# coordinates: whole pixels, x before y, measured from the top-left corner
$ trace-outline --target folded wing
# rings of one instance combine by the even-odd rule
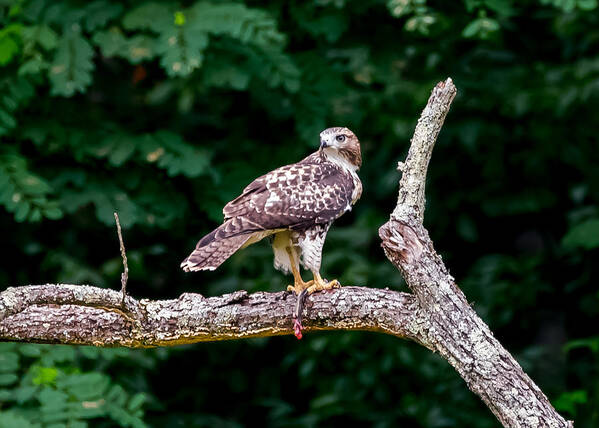
[[[245,188],[241,195],[226,205],[223,210],[224,223],[199,241],[194,251],[181,265],[184,270],[213,270],[239,249],[272,234],[285,229],[300,230],[332,222],[350,207],[353,184],[352,179],[336,166],[329,163],[298,163],[279,168],[255,180]]]
[[[352,179],[331,163],[317,164],[303,164],[299,163],[282,167],[258,178],[245,188],[241,195],[226,205],[223,210],[225,221],[235,218],[244,218],[249,228],[256,227],[263,230],[283,228],[297,229],[330,222],[342,214],[350,206],[353,184]]]

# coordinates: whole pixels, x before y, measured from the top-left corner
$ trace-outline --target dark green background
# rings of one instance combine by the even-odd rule
[[[449,2],[419,0],[190,2],[104,1],[85,2],[0,0],[0,223],[3,247],[0,287],[61,281],[118,288],[121,265],[112,211],[120,212],[130,265],[129,290],[134,297],[175,298],[184,291],[216,296],[236,289],[281,291],[290,280],[272,268],[272,252],[264,242],[236,254],[216,272],[185,274],[178,267],[198,239],[221,221],[221,208],[253,178],[279,166],[297,161],[317,148],[319,131],[330,126],[349,126],[362,140],[364,193],[358,205],[334,225],[324,248],[323,275],[350,284],[406,290],[398,273],[385,259],[376,233],[395,205],[399,175],[395,164],[404,158],[415,123],[435,83],[451,76],[459,91],[433,154],[427,186],[426,224],[436,247],[478,313],[564,415],[583,427],[599,426],[598,244],[599,240],[599,15],[596,0],[469,0]],[[370,333],[310,333],[301,341],[284,337],[153,350],[121,350],[0,344],[0,427],[157,426],[342,426],[352,422],[375,426],[492,427],[499,424],[445,361],[412,343]]]

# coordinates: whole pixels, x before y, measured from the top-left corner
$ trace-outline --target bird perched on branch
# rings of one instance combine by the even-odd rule
[[[361,153],[359,140],[352,131],[343,127],[333,127],[320,132],[320,149],[297,163],[278,168],[256,179],[245,188],[240,196],[227,204],[223,209],[224,223],[201,239],[192,253],[182,262],[181,267],[186,271],[214,270],[239,249],[244,248],[266,237],[270,239],[274,253],[274,267],[286,273],[293,273],[294,285],[287,288],[299,295],[304,290],[311,292],[340,286],[338,280],[326,281],[320,275],[322,250],[326,235],[333,221],[352,208],[361,195],[362,187],[357,171],[361,165]],[[299,270],[299,263],[314,274],[312,280],[304,283]]]

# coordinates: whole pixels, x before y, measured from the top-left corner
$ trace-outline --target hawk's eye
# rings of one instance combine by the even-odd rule
[[[337,135],[336,137],[336,141],[340,142],[344,142],[346,138],[345,135]]]

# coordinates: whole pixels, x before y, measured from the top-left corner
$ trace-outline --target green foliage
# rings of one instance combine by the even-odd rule
[[[240,289],[279,291],[289,280],[272,269],[272,252],[265,242],[238,253],[215,272],[183,275],[177,266],[199,239],[222,219],[222,208],[253,178],[316,150],[319,132],[327,126],[348,125],[362,139],[364,196],[351,214],[343,216],[330,231],[324,251],[322,274],[348,284],[403,289],[402,279],[381,252],[377,232],[395,203],[399,176],[394,163],[403,158],[418,116],[435,82],[451,75],[460,91],[436,147],[428,176],[426,224],[437,247],[474,307],[560,410],[583,426],[599,426],[597,253],[599,246],[599,186],[596,113],[599,108],[599,18],[596,0],[468,0],[444,3],[421,0],[320,0],[309,2],[190,1],[134,1],[9,0],[0,3],[0,223],[6,248],[0,282],[4,286],[61,281],[119,288],[121,265],[112,212],[119,211],[128,253],[131,291],[136,297],[173,298],[184,291],[213,295]],[[380,426],[496,427],[494,418],[442,359],[421,348],[380,335],[308,334],[305,339],[279,338],[142,352],[22,345],[0,346],[0,426],[284,426],[333,426],[357,424]]]
[[[0,345],[0,427],[26,427],[53,426],[86,427],[94,421],[104,420],[111,421],[112,426],[129,427],[145,427],[143,420],[146,395],[142,393],[131,394],[107,375],[99,372],[81,370],[90,356],[85,347],[77,351],[69,347],[37,345],[0,344]],[[104,350],[91,353],[91,358],[107,362],[128,356],[128,352],[120,350]]]
[[[2,94],[0,98],[0,137],[7,134],[17,126],[17,120],[15,117],[15,113],[18,109],[26,104],[34,96],[34,88],[25,78],[5,78],[0,80],[0,90]]]
[[[8,64],[19,51],[19,45],[17,41],[19,38],[20,33],[22,29],[21,25],[17,24],[11,24],[0,30],[0,66]]]
[[[595,354],[599,354],[599,336],[595,336],[597,337],[592,337],[583,339],[579,339],[570,341],[565,345],[565,351],[569,351],[580,348],[586,348],[590,350]]]
[[[170,5],[158,3],[147,3],[126,14],[123,20],[123,25],[126,30],[147,30],[159,36],[154,40],[142,39],[128,41],[114,28],[111,39],[101,35],[96,41],[105,54],[123,52],[139,49],[150,57],[152,51],[161,57],[160,63],[169,76],[186,76],[202,66],[204,57],[203,51],[209,46],[209,35],[218,36],[227,36],[237,40],[244,45],[253,45],[268,52],[274,50],[279,53],[284,44],[284,36],[276,29],[276,23],[266,12],[256,9],[250,9],[240,3],[228,3],[214,4],[207,2],[197,2],[190,9],[178,10]],[[141,40],[145,40],[149,47],[145,50],[139,47]],[[131,43],[135,48],[122,48]],[[280,58],[281,64],[285,64],[286,58]]]
[[[14,218],[18,223],[27,220],[35,222],[40,221],[43,216],[49,219],[57,219],[62,217],[63,213],[57,201],[49,199],[51,195],[51,188],[45,180],[28,171],[26,159],[17,154],[9,153],[0,155],[0,203],[10,212],[14,212]]]
[[[428,35],[432,26],[437,22],[435,15],[431,13],[431,9],[427,7],[426,0],[388,0],[388,7],[391,14],[396,17],[410,16],[410,18],[405,21],[404,28],[408,31],[417,32],[423,35]]]
[[[462,35],[467,38],[478,37],[482,39],[486,39],[490,37],[494,32],[498,31],[500,27],[498,22],[496,20],[488,18],[485,12],[481,11],[478,18],[469,23],[463,30]]]
[[[593,10],[597,8],[598,4],[597,0],[541,0],[541,4],[550,4],[556,7],[561,9],[565,12],[571,12],[577,8],[584,11],[589,11]]]
[[[569,230],[562,240],[565,247],[580,247],[588,249],[591,249],[599,247],[599,218],[592,218],[576,225]]]
[[[77,92],[84,92],[92,81],[92,73],[94,66],[92,60],[94,52],[90,44],[79,32],[73,31],[67,31],[61,38],[58,44],[54,59],[50,67],[49,74],[52,89],[51,90],[51,95],[71,96]]]
[[[553,403],[556,409],[561,412],[566,412],[572,416],[576,416],[576,404],[585,404],[588,400],[586,391],[582,390],[576,390],[561,394]]]
[[[103,56],[110,57],[121,56],[132,64],[138,64],[144,61],[153,59],[157,53],[153,38],[143,35],[138,35],[128,39],[119,28],[113,27],[107,30],[97,32],[93,38],[94,43],[98,46]]]

